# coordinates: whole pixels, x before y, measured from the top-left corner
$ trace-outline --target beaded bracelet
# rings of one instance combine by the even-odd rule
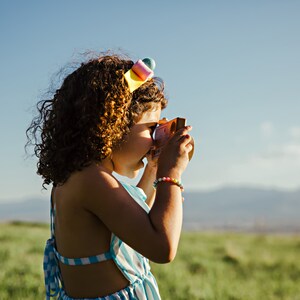
[[[179,180],[173,178],[167,177],[162,177],[157,179],[156,179],[153,184],[153,186],[156,190],[157,185],[161,182],[167,182],[176,184],[179,188],[180,186],[181,191],[185,190],[184,189],[183,185],[182,184]]]

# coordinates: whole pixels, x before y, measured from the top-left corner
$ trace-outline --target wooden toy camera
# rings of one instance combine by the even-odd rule
[[[175,134],[174,133],[185,126],[186,126],[186,120],[187,119],[178,117],[167,122],[165,118],[159,121],[158,126],[155,130],[153,135],[154,143],[156,149],[154,151],[154,157],[159,156],[161,150],[164,145],[169,139],[171,137]],[[192,138],[191,144],[193,145],[193,149],[189,152],[189,159],[191,160],[192,157],[194,152],[194,141]]]

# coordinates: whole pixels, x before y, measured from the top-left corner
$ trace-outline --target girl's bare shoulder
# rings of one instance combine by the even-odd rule
[[[82,195],[82,193],[85,197],[92,196],[95,192],[98,196],[103,193],[107,193],[112,188],[119,186],[117,179],[113,176],[111,172],[100,164],[93,163],[87,167],[80,171],[73,173],[69,179],[68,182],[72,187],[74,191],[77,195]]]

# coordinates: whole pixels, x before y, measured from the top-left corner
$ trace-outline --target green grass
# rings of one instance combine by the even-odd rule
[[[224,233],[184,233],[182,238],[176,259],[173,263],[165,266],[153,265],[153,271],[158,279],[163,299],[245,299],[249,300],[254,299],[262,300],[273,299],[300,299],[300,237],[250,234]]]
[[[282,235],[267,235],[257,234],[192,232],[194,233],[183,233],[176,258],[172,263],[165,265],[152,264],[152,270],[158,282],[163,300],[173,299],[177,300],[184,299],[244,299],[248,300],[255,299],[261,300],[276,299],[293,300],[300,299],[300,236]],[[49,235],[48,225],[15,222],[7,224],[0,224],[0,300],[17,299],[44,299],[44,287],[42,265],[44,244]]]

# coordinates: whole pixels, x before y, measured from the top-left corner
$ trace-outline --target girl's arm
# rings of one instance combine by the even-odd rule
[[[158,184],[154,203],[149,214],[135,202],[122,186],[111,174],[104,170],[97,168],[90,168],[90,173],[85,175],[80,181],[80,185],[76,185],[73,192],[83,200],[82,204],[86,211],[96,216],[104,223],[106,227],[128,245],[152,261],[159,263],[166,263],[172,261],[176,254],[180,236],[182,224],[182,197],[180,188],[176,185],[165,182]],[[193,147],[190,145],[191,137],[187,134],[190,128],[185,128],[175,133],[160,155],[158,162],[157,177],[169,176],[181,180],[181,175],[189,161],[188,154]]]
[[[151,208],[153,205],[156,193],[156,191],[153,187],[153,182],[155,181],[157,173],[157,159],[153,159],[151,154],[150,153],[147,157],[148,162],[146,166],[143,174],[138,184],[137,183],[137,187],[141,188],[145,193],[147,197],[146,204]]]

